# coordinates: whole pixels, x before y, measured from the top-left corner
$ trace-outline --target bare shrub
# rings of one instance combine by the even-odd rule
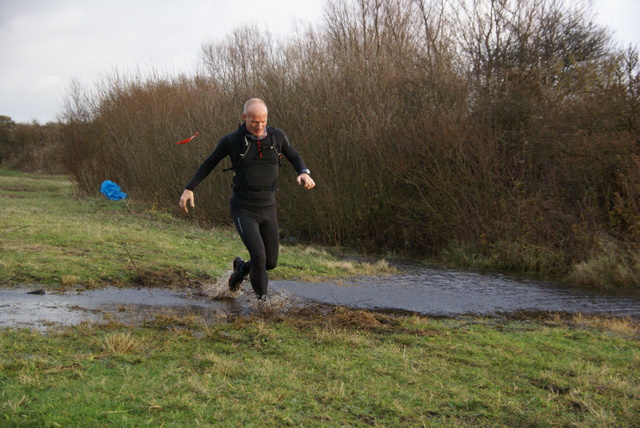
[[[595,25],[588,4],[570,5],[554,0],[461,0],[454,5],[447,1],[399,0],[361,0],[346,2],[328,1],[322,25],[301,29],[296,37],[279,41],[254,27],[238,28],[222,41],[203,45],[201,71],[193,76],[113,75],[89,91],[73,87],[64,111],[64,165],[82,189],[93,193],[104,179],[116,180],[128,193],[173,211],[182,188],[219,139],[239,125],[242,102],[252,96],[262,97],[270,107],[270,124],[284,129],[312,169],[317,185],[313,192],[298,191],[290,167],[283,168],[278,197],[282,235],[294,238],[378,250],[395,250],[437,254],[458,245],[490,261],[499,250],[505,265],[547,272],[565,273],[571,265],[588,260],[600,233],[624,244],[623,248],[637,248],[640,219],[638,177],[639,71],[637,50],[616,48],[606,30]],[[230,176],[218,168],[198,189],[196,217],[202,221],[227,222]],[[201,137],[184,146],[174,144],[198,131]]]
[[[0,162],[3,166],[33,173],[58,174],[63,172],[60,155],[61,139],[61,125],[57,123],[49,123],[42,125],[36,122],[27,124],[21,123],[14,123],[9,117],[0,116]]]

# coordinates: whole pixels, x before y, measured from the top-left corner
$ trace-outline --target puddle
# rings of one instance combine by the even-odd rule
[[[343,280],[339,284],[284,281],[271,281],[269,305],[283,309],[300,306],[312,302],[375,310],[404,311],[437,316],[451,316],[472,314],[489,316],[517,312],[548,312],[602,314],[640,318],[640,292],[626,290],[622,293],[568,288],[549,282],[520,279],[502,275],[487,275],[449,270],[414,267],[403,268],[402,273],[386,277],[366,277]],[[28,293],[40,287],[21,286],[0,289],[0,327],[23,327],[44,329],[59,325],[73,325],[83,322],[102,322],[115,321],[136,326],[162,313],[194,314],[208,320],[226,320],[230,316],[248,314],[256,311],[258,304],[247,281],[243,286],[243,291],[231,294],[226,287],[226,279],[206,286],[201,290],[184,290],[107,287],[103,289],[60,293],[51,292],[41,295]]]
[[[364,309],[405,311],[438,316],[451,316],[471,314],[480,315],[494,315],[519,312],[549,312],[599,314],[640,317],[640,290],[611,291],[576,289],[550,282],[522,279],[497,274],[491,275],[414,266],[403,268],[402,273],[386,277],[366,277],[342,281],[339,285],[328,283],[323,284],[280,281],[273,284],[273,290],[286,290],[292,295],[328,304],[335,304]]]
[[[41,287],[23,285],[10,288],[0,288],[0,327],[47,329],[60,325],[75,325],[85,322],[97,323],[120,322],[129,325],[140,325],[160,315],[195,315],[211,322],[226,321],[230,316],[245,315],[262,310],[283,311],[301,306],[302,302],[295,299],[285,291],[271,292],[269,302],[258,302],[247,281],[242,290],[233,293],[228,290],[227,279],[232,271],[228,271],[217,283],[206,284],[202,289],[175,290],[163,288],[124,288],[108,287],[92,290],[60,292],[46,291]]]
[[[9,289],[0,289],[0,327],[22,327],[45,328],[56,324],[73,325],[83,322],[98,322],[119,321],[124,323],[139,324],[163,311],[189,312],[208,317],[218,318],[228,316],[226,311],[201,298],[195,298],[186,293],[163,289],[125,289],[109,287],[103,289],[77,292],[79,291],[60,293],[49,292],[43,295],[26,294],[35,287],[20,286]]]

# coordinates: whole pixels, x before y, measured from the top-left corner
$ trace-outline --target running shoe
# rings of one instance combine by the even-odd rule
[[[234,292],[239,290],[243,281],[244,277],[241,272],[240,268],[244,261],[241,257],[236,257],[233,262],[233,272],[230,277],[228,283],[230,290]]]

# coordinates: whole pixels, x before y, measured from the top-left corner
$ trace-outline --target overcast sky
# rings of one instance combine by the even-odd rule
[[[318,23],[322,18],[324,0],[30,0],[0,0],[0,115],[10,116],[16,123],[36,120],[41,123],[55,120],[66,92],[74,79],[88,87],[116,71],[128,72],[153,68],[165,73],[191,72],[199,63],[200,47],[207,42],[221,40],[235,28],[250,23],[265,27],[276,36],[284,36],[291,33],[296,23]],[[616,32],[616,39],[623,45],[633,44],[640,47],[640,31],[636,22],[640,14],[640,0],[593,0],[599,23]]]

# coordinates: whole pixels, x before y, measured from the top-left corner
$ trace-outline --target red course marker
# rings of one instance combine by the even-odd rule
[[[189,142],[193,140],[193,139],[199,135],[199,134],[197,131],[193,136],[189,137],[189,138],[182,141],[177,142],[176,144],[184,144]]]

